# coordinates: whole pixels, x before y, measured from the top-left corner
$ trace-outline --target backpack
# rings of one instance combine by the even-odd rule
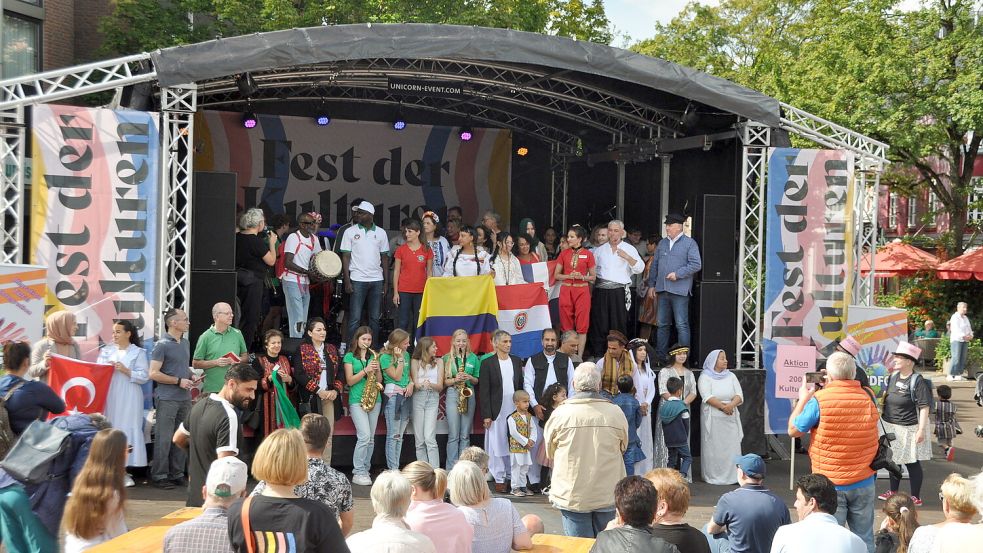
[[[923,382],[928,387],[930,396],[929,403],[929,412],[934,414],[936,411],[936,403],[934,398],[933,387],[930,380],[924,379],[915,371],[912,376],[909,388],[909,393],[912,404],[918,405],[916,391],[919,383]],[[900,378],[900,373],[897,371],[890,376],[887,388],[890,389]]]
[[[4,459],[15,443],[16,439],[10,423],[9,415],[6,408],[6,404],[15,392],[28,382],[24,380],[21,380],[9,389],[5,395],[0,400],[0,460]]]
[[[284,256],[284,248],[286,240],[282,240],[277,248],[275,265],[274,270],[274,274],[277,279],[282,278],[286,271],[285,261]]]

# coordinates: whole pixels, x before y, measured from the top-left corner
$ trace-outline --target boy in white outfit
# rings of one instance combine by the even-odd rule
[[[508,418],[509,444],[511,467],[511,495],[516,496],[525,496],[534,495],[527,488],[527,475],[532,462],[531,451],[538,438],[536,426],[529,411],[530,397],[525,390],[516,390],[513,395],[513,400],[516,410]]]

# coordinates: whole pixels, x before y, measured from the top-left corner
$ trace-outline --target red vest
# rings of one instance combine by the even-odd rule
[[[819,424],[813,430],[809,453],[813,472],[825,475],[836,485],[849,485],[870,477],[874,472],[869,466],[878,450],[878,436],[877,423],[879,415],[874,402],[857,380],[831,380],[825,387],[814,395],[819,404],[820,417]]]

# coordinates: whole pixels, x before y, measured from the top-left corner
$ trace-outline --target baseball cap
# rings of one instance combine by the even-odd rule
[[[355,207],[356,209],[367,212],[371,214],[375,214],[375,210],[374,205],[370,202],[364,200]]]
[[[206,480],[206,488],[207,494],[218,497],[234,497],[239,495],[245,490],[247,483],[247,464],[234,457],[222,457],[212,462],[209,469]]]
[[[757,479],[764,478],[766,471],[765,463],[759,455],[751,453],[741,456],[734,457],[734,461],[739,468],[749,477]]]

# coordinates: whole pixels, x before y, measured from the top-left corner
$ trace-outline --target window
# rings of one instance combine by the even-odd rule
[[[889,193],[888,220],[888,227],[892,230],[896,228],[898,223],[897,219],[898,211],[898,199],[897,195],[893,193]]]
[[[974,178],[972,181],[972,192],[969,197],[968,203],[967,223],[976,223],[983,222],[983,178]]]
[[[917,202],[917,197],[913,196],[908,198],[907,215],[907,223],[908,227],[916,227],[918,223]]]
[[[40,40],[40,23],[34,20],[19,17],[6,12],[3,15],[3,34],[0,43],[0,65],[2,73],[0,78],[7,79],[39,72],[40,68],[39,44]]]

